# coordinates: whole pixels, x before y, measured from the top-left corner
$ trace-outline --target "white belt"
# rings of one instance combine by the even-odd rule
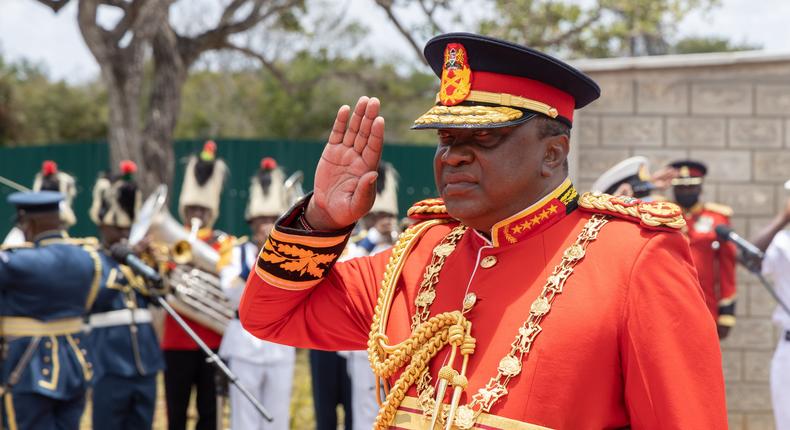
[[[146,323],[150,323],[152,320],[151,312],[147,309],[121,309],[102,313],[92,314],[89,318],[89,324],[90,328],[97,328],[114,326],[129,325],[133,323],[137,324]]]

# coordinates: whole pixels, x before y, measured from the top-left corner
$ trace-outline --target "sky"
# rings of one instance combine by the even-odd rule
[[[7,59],[12,61],[24,58],[44,65],[51,77],[72,82],[80,82],[92,79],[98,75],[98,66],[83,41],[76,22],[76,1],[73,1],[56,15],[48,8],[33,0],[0,0],[0,52]],[[680,24],[680,35],[716,35],[729,37],[733,41],[762,45],[766,51],[790,53],[790,31],[786,28],[790,18],[790,0],[722,0],[722,6],[704,16],[695,13]],[[411,59],[414,54],[372,0],[346,0],[350,6],[349,14],[363,21],[370,30],[370,35],[365,41],[369,49],[386,50]]]

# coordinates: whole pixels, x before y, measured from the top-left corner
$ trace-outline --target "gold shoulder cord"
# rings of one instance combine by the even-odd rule
[[[385,429],[389,427],[408,389],[416,383],[419,403],[425,417],[431,419],[431,430],[437,421],[444,422],[447,430],[454,426],[464,430],[472,428],[480,414],[489,412],[492,406],[508,393],[506,386],[514,376],[519,375],[533,343],[542,329],[539,324],[549,312],[555,299],[562,291],[575,266],[583,259],[588,245],[597,238],[599,231],[608,221],[608,216],[595,214],[585,224],[574,243],[565,250],[562,259],[548,278],[536,300],[531,304],[529,316],[519,329],[508,354],[500,360],[497,375],[491,378],[487,384],[471,397],[471,403],[459,406],[460,397],[468,382],[465,375],[469,356],[474,353],[475,340],[471,335],[471,322],[463,316],[475,305],[473,301],[464,303],[463,310],[442,313],[429,318],[429,308],[436,295],[435,288],[441,268],[466,230],[464,225],[457,226],[434,248],[431,263],[427,266],[415,302],[417,310],[412,320],[413,333],[408,339],[396,345],[389,345],[386,333],[386,323],[397,281],[408,254],[416,242],[415,238],[432,226],[449,221],[436,220],[418,224],[404,233],[395,246],[386,269],[373,319],[368,346],[369,358],[373,371],[377,376],[377,394],[380,390],[378,383],[391,377],[403,367],[402,373],[388,391],[377,418],[373,429]],[[440,369],[438,390],[434,390],[428,370],[429,362],[448,342],[452,348],[447,364]],[[445,389],[450,385],[454,386],[450,405],[444,405]],[[460,372],[454,369],[453,365],[458,351],[463,356]]]

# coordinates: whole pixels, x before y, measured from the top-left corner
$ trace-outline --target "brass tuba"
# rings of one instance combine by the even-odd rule
[[[169,269],[165,275],[172,292],[166,297],[169,304],[180,313],[222,335],[230,321],[235,317],[235,312],[231,303],[222,290],[218,274],[219,253],[210,246],[198,239],[175,220],[165,207],[167,189],[166,185],[160,185],[154,193],[145,201],[131,230],[129,240],[132,247],[145,237],[149,237],[151,249],[166,247],[169,251],[171,261],[175,263],[175,267]]]

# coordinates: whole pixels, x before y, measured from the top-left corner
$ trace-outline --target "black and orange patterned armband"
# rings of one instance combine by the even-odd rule
[[[323,279],[342,253],[353,229],[353,225],[339,231],[326,232],[309,229],[302,218],[312,193],[310,193],[300,201],[278,220],[260,252],[256,263],[255,272],[262,280],[275,287],[291,290],[301,290],[313,287]]]

